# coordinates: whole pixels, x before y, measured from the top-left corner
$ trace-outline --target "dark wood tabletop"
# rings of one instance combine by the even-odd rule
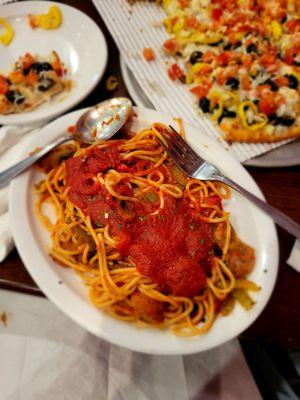
[[[279,239],[280,253],[279,273],[275,289],[269,302],[265,309],[253,325],[242,334],[243,337],[280,345],[289,348],[300,347],[300,275],[285,263],[294,244],[294,238],[279,228],[277,230]],[[262,169],[250,167],[246,168],[259,186],[270,204],[285,213],[300,224],[300,165],[299,167]],[[109,97],[122,96],[129,96],[121,76],[118,50],[105,25],[94,6],[90,0],[81,1],[71,0],[66,0],[62,2],[72,6],[88,14],[101,28],[106,38],[109,51],[109,58],[105,74],[100,83],[92,93],[74,109],[90,106]],[[13,250],[11,254],[0,265],[0,281],[4,279],[14,282],[24,283],[30,286],[36,286],[27,272],[18,254],[17,250]],[[117,76],[120,85],[114,92],[107,92],[105,85],[106,78],[111,75]],[[10,285],[0,283],[0,288],[13,289]]]

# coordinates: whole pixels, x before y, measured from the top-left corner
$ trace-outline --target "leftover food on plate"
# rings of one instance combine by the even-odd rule
[[[61,26],[62,20],[63,19],[62,14],[60,10],[57,6],[53,5],[49,9],[47,13],[43,14],[39,14],[35,15],[29,14],[28,17],[29,26],[33,29],[38,28],[42,28],[47,30],[54,29],[55,29]]]
[[[10,44],[14,37],[14,29],[6,19],[0,17],[0,37],[0,41],[3,45],[7,46]]]
[[[54,50],[49,57],[45,58],[27,53],[16,61],[12,70],[6,75],[0,75],[0,114],[7,114],[20,113],[30,111],[45,102],[49,102],[52,98],[62,92],[71,90],[72,84],[72,80],[66,77],[68,71]]]

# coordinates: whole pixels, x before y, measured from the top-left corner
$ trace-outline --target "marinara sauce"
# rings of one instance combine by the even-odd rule
[[[111,145],[105,148],[91,148],[83,155],[71,158],[66,161],[67,179],[67,184],[70,188],[69,197],[74,204],[82,209],[85,214],[90,216],[93,226],[100,227],[109,224],[110,234],[117,242],[117,249],[123,257],[127,257],[134,262],[139,272],[158,284],[160,290],[174,295],[191,297],[199,293],[205,285],[206,279],[211,270],[214,243],[213,224],[205,222],[200,218],[200,214],[207,215],[207,209],[197,210],[190,207],[190,201],[185,195],[179,199],[163,192],[163,208],[161,202],[158,188],[154,188],[138,197],[138,201],[121,201],[112,196],[106,189],[104,185],[100,185],[95,175],[112,168],[120,172],[136,172],[149,168],[149,161],[130,159],[130,162],[122,160],[119,149],[120,142],[116,141]],[[133,190],[124,179],[114,186],[114,190],[123,196],[134,197]],[[163,165],[158,169],[165,175],[165,182],[176,184],[172,179],[167,166]],[[208,199],[221,207],[221,200],[217,195]]]

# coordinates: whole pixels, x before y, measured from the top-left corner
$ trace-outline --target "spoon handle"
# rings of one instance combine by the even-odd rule
[[[67,136],[59,137],[24,159],[1,172],[0,175],[0,188],[4,186],[10,182],[14,178],[25,170],[50,151],[61,144],[65,142],[74,139],[69,135]]]

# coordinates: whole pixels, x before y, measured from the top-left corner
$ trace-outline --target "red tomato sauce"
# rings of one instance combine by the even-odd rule
[[[70,186],[69,197],[74,204],[82,209],[85,214],[90,216],[93,226],[98,227],[103,226],[109,223],[111,236],[117,241],[117,250],[125,257],[129,257],[136,265],[139,272],[159,285],[161,291],[180,296],[193,296],[199,293],[205,285],[207,276],[211,270],[214,243],[213,224],[201,221],[199,213],[207,216],[207,209],[197,210],[190,208],[188,198],[176,199],[164,192],[164,207],[160,208],[160,200],[158,192],[155,188],[149,193],[140,197],[138,202],[126,201],[121,201],[115,198],[94,178],[96,174],[112,168],[118,171],[124,171],[133,172],[145,169],[149,166],[139,160],[123,161],[117,143],[105,149],[92,148],[85,155],[71,158],[66,161],[67,179],[67,185]],[[114,190],[118,193],[127,196],[133,196],[132,189],[124,181],[114,186]],[[168,173],[167,168],[163,166],[159,170],[165,174],[166,180],[174,184]],[[221,207],[221,200],[217,195],[209,198],[210,202],[217,204]]]

